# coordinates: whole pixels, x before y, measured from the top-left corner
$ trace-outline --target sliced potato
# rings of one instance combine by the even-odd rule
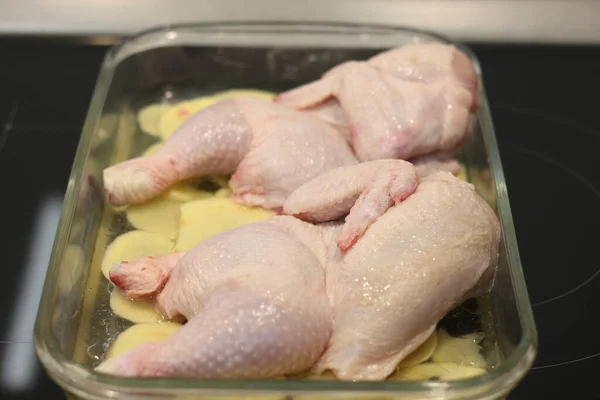
[[[457,338],[451,336],[441,328],[438,332],[438,341],[437,346],[432,356],[432,360],[437,363],[452,363],[481,368],[485,368],[487,364],[484,358],[480,352],[480,348],[479,344],[484,336],[480,334],[472,334]]]
[[[495,204],[495,189],[491,175],[490,171],[487,169],[479,170],[481,169],[473,169],[470,174],[471,182],[474,186],[476,190],[484,200],[485,200],[491,205]]]
[[[269,100],[272,100],[276,95],[275,93],[261,90],[240,88],[238,89],[232,89],[222,92],[214,94],[213,98],[217,101],[238,96],[252,96]]]
[[[222,187],[223,188],[229,188],[229,182],[228,178],[220,176],[211,176],[210,179],[218,185]]]
[[[180,213],[180,208],[181,202],[170,200],[164,196],[160,196],[142,203],[128,206],[126,213],[127,218],[131,225],[137,229],[150,232],[158,233],[173,241],[177,236],[179,227]]]
[[[204,108],[214,103],[216,101],[210,97],[200,97],[195,99],[178,103],[172,107],[162,115],[159,126],[160,133],[160,137],[164,140],[168,139],[182,124],[194,114]]]
[[[217,191],[214,196],[218,198],[228,198],[230,197],[232,192],[231,189],[227,188],[222,188]]]
[[[137,118],[140,129],[144,132],[148,134],[156,137],[160,137],[160,130],[159,125],[162,117],[170,108],[170,106],[165,104],[152,104],[141,109],[138,113]]]
[[[192,114],[201,110],[219,101],[212,96],[203,96],[201,97],[195,98],[189,101],[188,102],[188,107]]]
[[[426,341],[422,344],[414,351],[405,358],[399,363],[398,368],[402,368],[409,367],[415,365],[420,364],[430,359],[437,345],[438,335],[436,331],[433,331],[431,335],[426,339]]]
[[[134,325],[122,332],[111,346],[107,355],[110,358],[115,357],[127,351],[147,343],[158,342],[166,339],[177,331],[182,325],[177,323],[167,322],[154,322],[150,323],[143,323]]]
[[[135,323],[139,323],[160,322],[166,320],[159,313],[155,311],[153,304],[150,300],[130,300],[125,297],[120,290],[115,289],[111,292],[110,299],[110,306],[113,312],[120,317]]]
[[[163,144],[163,142],[158,142],[150,146],[146,149],[142,155],[143,156],[149,156],[155,154],[158,150]]]
[[[174,186],[166,192],[165,197],[166,199],[178,202],[183,203],[206,198],[214,197],[216,194],[206,191],[200,190],[189,184],[179,184]],[[179,223],[179,218],[176,222]]]
[[[159,256],[166,255],[172,252],[173,248],[173,242],[168,239],[163,235],[155,233],[138,230],[134,230],[126,233],[116,238],[106,249],[103,256],[101,267],[103,275],[108,279],[110,271],[115,263],[119,263],[123,261],[132,261],[145,256]]]
[[[485,369],[453,363],[440,363],[429,362],[401,369],[396,373],[390,377],[390,380],[415,381],[418,381],[434,379],[439,379],[443,381],[447,381],[465,379],[481,375],[485,373]]]
[[[442,378],[444,380],[450,381],[455,380],[466,379],[482,375],[486,373],[486,369],[471,366],[463,365],[458,365],[454,363],[439,363],[440,368],[446,371]]]
[[[243,225],[262,220],[274,215],[273,211],[257,208],[249,208],[238,204],[229,198],[218,198],[214,197],[205,199],[198,200],[181,205],[181,214],[179,235],[175,247],[176,251],[182,251],[189,250],[208,238],[221,232],[227,231]]]
[[[467,177],[466,170],[465,166],[462,164],[460,164],[460,168],[458,172],[454,175],[458,178],[464,181],[467,181]]]

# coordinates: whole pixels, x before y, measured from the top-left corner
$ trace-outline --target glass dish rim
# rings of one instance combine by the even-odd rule
[[[167,391],[245,391],[300,393],[306,392],[335,393],[350,392],[379,393],[399,392],[405,394],[450,393],[457,396],[479,387],[490,396],[510,390],[525,374],[533,362],[537,349],[537,333],[519,255],[511,210],[494,129],[483,82],[480,64],[474,53],[466,46],[438,33],[411,27],[389,25],[328,22],[283,21],[216,21],[204,23],[167,24],[143,31],[124,40],[109,49],[104,57],[85,121],[68,182],[36,321],[34,340],[36,351],[44,366],[55,380],[69,389],[79,390],[89,394],[88,390],[95,386],[102,390],[157,393]],[[479,97],[480,105],[477,115],[495,184],[498,216],[501,221],[513,289],[522,331],[521,340],[510,355],[497,367],[480,376],[453,382],[396,382],[392,381],[367,382],[264,380],[211,380],[164,378],[121,378],[91,372],[68,359],[59,350],[55,338],[44,333],[50,330],[51,294],[56,285],[58,266],[69,235],[83,169],[91,149],[92,141],[116,67],[124,59],[143,50],[135,48],[135,42],[162,33],[167,40],[169,32],[190,30],[204,30],[208,32],[234,28],[241,28],[226,34],[251,34],[256,27],[284,30],[289,34],[308,33],[334,33],[335,29],[347,29],[353,35],[381,30],[391,33],[406,33],[424,36],[456,46],[466,53],[474,64],[478,72],[480,87]],[[330,30],[331,32],[303,31],[307,28],[318,28]],[[120,53],[133,44],[133,50],[119,58]],[[184,45],[171,40],[168,45]],[[154,44],[147,49],[162,47]]]

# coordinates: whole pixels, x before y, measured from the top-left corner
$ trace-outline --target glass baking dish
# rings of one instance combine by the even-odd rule
[[[460,157],[466,168],[467,177],[498,213],[503,229],[499,267],[491,293],[477,301],[482,308],[486,340],[493,340],[494,350],[488,358],[491,368],[483,376],[455,381],[396,382],[390,381],[372,383],[308,380],[208,380],[119,378],[95,373],[92,367],[103,352],[103,344],[92,339],[113,329],[116,322],[106,315],[106,280],[99,271],[104,248],[115,235],[115,212],[105,205],[102,187],[102,169],[138,154],[152,142],[136,126],[136,111],[152,102],[171,103],[194,96],[237,87],[280,91],[317,78],[326,70],[345,60],[366,58],[382,50],[410,42],[453,42],[437,34],[404,28],[366,25],[287,23],[213,23],[183,25],[155,29],[126,40],[109,51],[104,60],[75,158],[58,227],[35,330],[35,344],[38,356],[51,377],[69,393],[84,399],[218,398],[321,399],[335,398],[420,399],[494,399],[504,397],[519,382],[533,362],[536,352],[537,336],[522,271],[504,177],[487,100],[482,84],[479,96],[480,107],[473,119],[471,135]],[[454,43],[469,55],[481,77],[479,64],[473,53],[461,45]]]

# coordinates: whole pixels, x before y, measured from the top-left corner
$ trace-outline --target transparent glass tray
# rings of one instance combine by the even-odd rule
[[[280,91],[317,78],[327,69],[348,59],[363,59],[385,49],[412,42],[453,42],[433,33],[395,27],[333,24],[279,23],[212,23],[161,28],[138,35],[111,49],[106,55],[91,103],[69,181],[46,280],[35,332],[35,344],[38,356],[51,377],[68,392],[85,399],[102,399],[116,397],[123,399],[227,398],[312,399],[346,398],[385,399],[493,399],[505,396],[521,379],[533,362],[537,344],[536,332],[522,271],[504,177],[486,96],[482,83],[479,95],[480,108],[474,118],[472,133],[461,155],[469,179],[498,213],[503,232],[499,267],[491,293],[485,297],[485,336],[493,339],[496,350],[490,371],[478,377],[456,381],[398,382],[353,382],[302,380],[213,380],[121,378],[96,374],[90,357],[103,351],[90,345],[90,338],[100,330],[114,329],[110,321],[102,318],[106,301],[106,281],[100,273],[100,263],[105,247],[115,235],[114,212],[105,206],[102,188],[102,169],[138,154],[152,142],[136,126],[136,110],[152,102],[172,103],[187,97],[238,87]],[[454,43],[469,55],[481,76],[479,64],[473,53],[460,44]]]

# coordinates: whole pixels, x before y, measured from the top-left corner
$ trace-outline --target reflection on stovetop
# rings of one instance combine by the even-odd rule
[[[600,343],[597,339],[597,316],[600,309],[600,269],[595,256],[598,235],[594,233],[600,221],[600,158],[596,155],[600,145],[600,131],[559,117],[508,107],[498,106],[495,111],[497,129],[509,128],[508,122],[520,128],[505,136],[511,140],[502,147],[505,173],[509,178],[507,183],[517,231],[520,250],[539,335],[539,353],[535,364],[528,376],[511,398],[526,398],[534,393],[541,398],[599,398],[593,373],[600,367]]]
[[[3,54],[3,62],[0,66],[0,121],[2,128],[0,135],[0,181],[3,185],[2,200],[3,219],[0,228],[4,260],[3,277],[0,281],[0,399],[64,399],[64,394],[46,375],[36,357],[33,346],[33,327],[65,190],[81,127],[105,49],[35,45],[3,40],[0,44]]]
[[[600,225],[600,156],[600,122],[596,116],[597,92],[600,87],[600,48],[580,49],[475,45],[475,50],[481,61],[499,142],[522,260],[539,333],[539,354],[533,369],[508,399],[598,399],[595,371],[600,368],[600,341],[595,340],[600,299],[600,270],[594,254],[596,234],[594,228]],[[0,67],[0,123],[4,124],[0,136],[0,180],[4,188],[2,199],[3,219],[0,229],[3,238],[12,237],[12,242],[2,241],[5,258],[4,275],[0,282],[0,398],[5,399],[61,399],[65,396],[47,377],[35,358],[32,342],[32,329],[64,191],[82,124],[105,48],[0,40],[4,62]]]

